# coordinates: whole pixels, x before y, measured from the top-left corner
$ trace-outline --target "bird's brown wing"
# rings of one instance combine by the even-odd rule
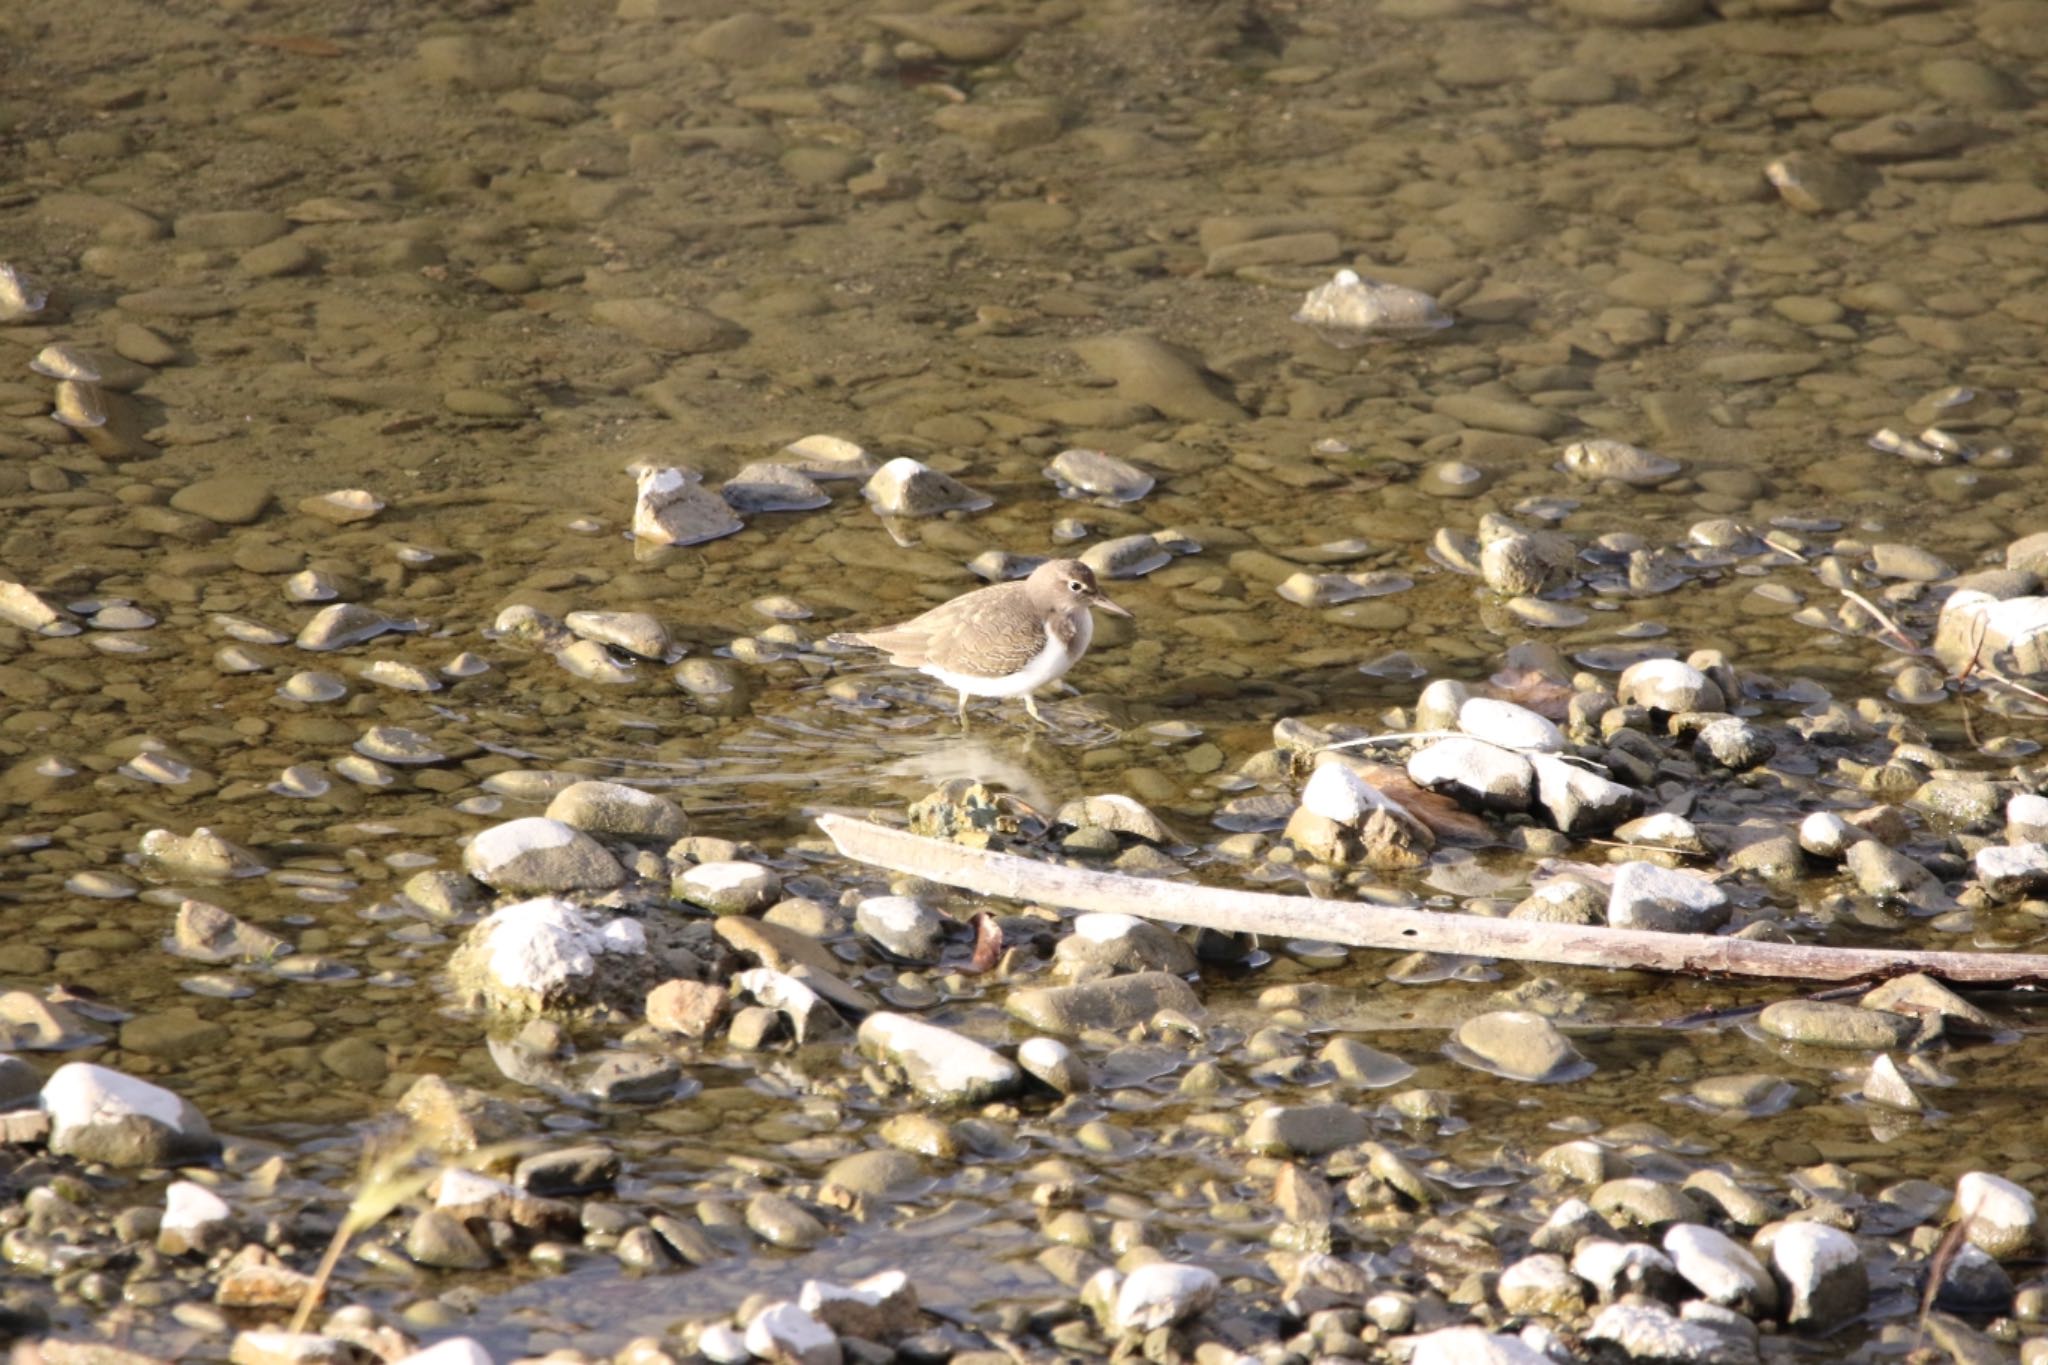
[[[935,634],[926,654],[941,653],[954,665],[951,671],[983,677],[999,677],[1020,671],[1032,662],[1046,648],[1047,636],[1043,626],[1029,633],[1014,631],[1014,617],[1008,630],[992,618],[991,612],[959,613]]]
[[[906,622],[866,632],[852,633],[845,637],[888,654],[893,664],[919,669],[935,654],[974,660],[974,667],[966,670],[983,676],[997,676],[1014,671],[1030,661],[1044,642],[1042,634],[1034,638],[1027,653],[1001,647],[990,618],[1005,613],[988,609],[1011,604],[988,600],[991,594],[1004,598],[1025,593],[1022,583],[1009,583],[986,588],[942,604]],[[984,658],[995,662],[984,666]]]

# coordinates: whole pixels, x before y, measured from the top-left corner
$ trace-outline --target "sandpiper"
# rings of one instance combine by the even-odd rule
[[[1044,563],[1023,580],[995,585],[963,594],[901,624],[835,638],[885,651],[893,664],[915,668],[958,691],[960,720],[964,726],[970,696],[1022,697],[1031,717],[1045,724],[1032,693],[1064,675],[1087,651],[1093,636],[1092,606],[1126,618],[1132,613],[1102,595],[1092,570],[1079,560],[1061,559]]]

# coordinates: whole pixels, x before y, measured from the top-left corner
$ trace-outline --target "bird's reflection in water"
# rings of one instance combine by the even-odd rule
[[[954,735],[947,738],[905,737],[906,745],[915,744],[879,769],[884,778],[899,780],[912,790],[927,791],[953,779],[967,779],[1008,792],[1035,810],[1051,814],[1061,799],[1055,794],[1067,785],[1022,760],[1044,746],[1043,741],[1029,736],[1020,741],[1013,736]]]

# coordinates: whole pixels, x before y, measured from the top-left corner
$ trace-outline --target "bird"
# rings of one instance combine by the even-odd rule
[[[961,725],[966,726],[968,698],[977,696],[1003,698],[1021,696],[1032,719],[1047,724],[1032,694],[1064,675],[1088,649],[1095,631],[1091,607],[1128,618],[1132,613],[1102,594],[1092,568],[1076,559],[1056,559],[1040,565],[1026,578],[969,591],[901,624],[834,636],[835,640],[886,652],[891,663],[916,669],[957,690]]]

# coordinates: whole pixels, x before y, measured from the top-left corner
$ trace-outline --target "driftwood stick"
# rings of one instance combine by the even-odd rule
[[[1421,951],[1591,967],[1781,980],[1848,982],[1919,972],[1956,984],[2048,985],[2048,955],[1840,948],[1774,943],[1721,936],[1551,924],[1244,891],[1090,871],[940,841],[841,815],[824,814],[817,821],[843,855],[863,863],[988,895],[1085,910],[1128,914],[1177,924],[1399,951]]]

